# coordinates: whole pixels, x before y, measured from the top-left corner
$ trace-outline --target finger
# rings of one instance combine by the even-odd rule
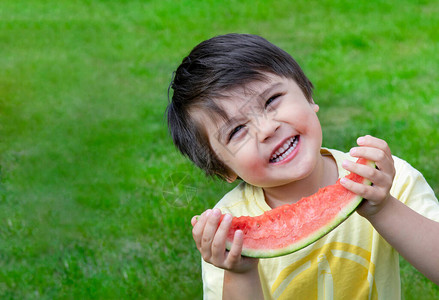
[[[393,173],[393,168],[394,164],[392,156],[387,154],[386,152],[378,148],[370,147],[355,147],[350,150],[349,154],[354,157],[360,157],[365,158],[369,160],[374,161],[379,169],[389,173]]]
[[[386,172],[378,168],[374,168],[369,166],[360,164],[348,160],[344,160],[342,165],[346,170],[361,176],[371,181],[372,185],[381,189],[382,188],[385,190],[389,190],[392,184],[394,176],[394,171]]]
[[[362,157],[370,160],[377,161],[385,159],[387,156],[386,152],[381,149],[375,147],[369,146],[363,146],[359,147],[354,147],[350,149],[349,154],[354,157]]]
[[[373,205],[379,203],[388,196],[387,191],[384,187],[380,187],[375,185],[372,186],[366,185],[352,181],[346,178],[341,178],[340,182],[343,186],[357,195],[365,199]]]
[[[212,258],[215,260],[219,260],[224,261],[224,257],[226,248],[226,240],[231,224],[232,220],[232,216],[230,214],[226,214],[220,224],[213,240],[212,245]]]
[[[357,144],[360,146],[367,146],[376,148],[380,149],[386,153],[387,155],[391,156],[391,152],[387,142],[381,139],[374,137],[370,135],[364,135],[366,136],[359,137],[357,140]]]
[[[241,258],[241,255],[243,243],[243,239],[244,235],[242,231],[243,230],[236,230],[234,236],[233,242],[230,250],[227,256],[226,263],[227,268],[231,268],[239,262]]]
[[[374,186],[365,185],[360,183],[355,182],[344,177],[345,178],[341,178],[340,182],[342,186],[359,196],[365,199],[372,199]]]
[[[198,218],[201,216],[195,215],[197,216],[193,216],[191,220],[191,225],[194,226],[195,226],[196,222],[197,224]]]
[[[201,252],[201,240],[206,222],[207,221],[207,217],[205,217],[211,213],[211,210],[206,210],[206,211],[202,213],[200,217],[198,219],[196,224],[194,225],[192,230],[192,234],[198,250]]]
[[[219,209],[213,209],[209,215],[207,216],[207,220],[204,228],[201,240],[201,250],[202,256],[205,261],[209,261],[212,255],[212,242],[218,228],[218,224],[221,216],[221,213]]]
[[[378,169],[371,167],[367,165],[359,164],[355,162],[348,160],[346,160],[342,162],[342,167],[348,171],[352,173],[354,173],[367,179],[374,183],[376,182],[380,182],[380,180],[384,179],[383,173],[378,170]]]

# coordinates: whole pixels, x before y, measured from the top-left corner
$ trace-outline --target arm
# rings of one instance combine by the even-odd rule
[[[244,273],[237,273],[226,270],[224,274],[223,293],[223,299],[250,299],[248,300],[264,299],[258,271],[258,268],[254,268]]]
[[[375,161],[377,165],[376,169],[346,161],[343,165],[347,170],[358,174],[370,180],[374,184],[370,186],[363,185],[344,179],[340,181],[345,187],[366,199],[358,209],[358,213],[369,220],[378,232],[408,261],[416,268],[435,283],[439,285],[439,223],[424,217],[411,209],[389,194],[395,174],[393,161],[390,150],[385,141],[370,136],[366,136],[358,139],[359,147],[351,149],[351,155],[355,157],[363,157]]]
[[[439,223],[431,220],[419,214],[393,197],[390,197],[386,203],[378,213],[367,217],[375,228],[403,257],[428,278],[439,285]]]
[[[193,226],[192,234],[197,247],[205,261],[217,267],[224,269],[223,294],[223,299],[263,299],[263,294],[258,271],[258,259],[250,258],[241,256],[243,240],[243,234],[241,230],[236,231],[231,249],[228,252],[225,247],[225,243],[226,237],[231,225],[232,216],[226,215],[219,225],[221,214],[219,209],[205,211],[201,216],[192,218],[191,222]]]

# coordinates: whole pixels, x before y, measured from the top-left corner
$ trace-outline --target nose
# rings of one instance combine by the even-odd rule
[[[257,124],[255,124],[257,128],[256,127],[257,132],[256,132],[258,139],[260,142],[264,142],[270,139],[276,132],[279,128],[280,127],[280,123],[272,118],[268,116],[263,116],[258,120]]]

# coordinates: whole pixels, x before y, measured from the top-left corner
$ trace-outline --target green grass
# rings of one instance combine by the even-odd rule
[[[260,34],[289,52],[298,60],[316,87],[315,100],[319,105],[325,146],[345,150],[353,146],[357,135],[369,133],[387,140],[394,154],[404,158],[421,171],[437,194],[439,190],[439,170],[435,167],[439,162],[439,85],[439,38],[436,31],[439,18],[438,1],[286,1],[122,1],[11,1],[0,3],[0,299],[201,299],[200,259],[191,237],[190,217],[210,207],[230,188],[227,184],[210,181],[175,151],[169,138],[163,116],[167,101],[167,88],[172,72],[186,53],[197,43],[214,35],[230,32],[246,32]],[[439,289],[401,259],[403,292],[405,299],[433,299],[439,295]],[[194,187],[176,202],[165,191],[170,191],[169,179],[188,174],[185,182]]]

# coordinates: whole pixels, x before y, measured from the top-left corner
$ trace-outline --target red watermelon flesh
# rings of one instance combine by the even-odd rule
[[[335,184],[319,189],[317,193],[304,198],[293,204],[284,205],[268,211],[257,217],[242,216],[233,218],[231,228],[226,239],[226,247],[230,249],[236,229],[243,230],[244,236],[242,255],[251,257],[264,258],[280,256],[294,252],[303,248],[317,240],[328,233],[349,217],[361,202],[362,198],[344,188],[338,180]],[[345,177],[358,183],[371,184],[368,180],[358,175],[351,173]],[[361,158],[356,162],[375,167],[375,163]]]

